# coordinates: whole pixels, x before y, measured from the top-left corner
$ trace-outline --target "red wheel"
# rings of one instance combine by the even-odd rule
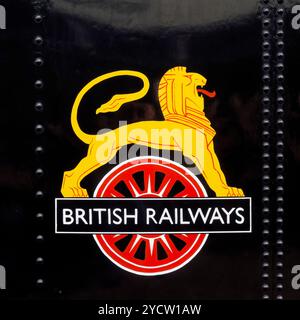
[[[118,234],[111,235],[105,234],[99,234],[94,237],[102,252],[114,263],[120,267],[130,272],[148,276],[164,274],[177,270],[189,262],[202,248],[208,236],[207,234]],[[182,166],[172,161],[155,157],[138,157],[121,163],[108,173],[101,181],[95,190],[94,197],[149,197],[153,198],[166,197],[207,197],[207,194],[203,186],[197,178],[188,170]]]

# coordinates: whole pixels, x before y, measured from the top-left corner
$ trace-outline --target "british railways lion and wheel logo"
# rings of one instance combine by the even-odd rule
[[[96,110],[96,114],[114,112],[120,109],[123,104],[141,99],[147,94],[150,86],[149,80],[143,73],[127,70],[116,71],[99,76],[87,84],[76,97],[71,114],[71,123],[77,137],[88,145],[87,153],[74,169],[64,172],[61,191],[64,198],[56,199],[56,233],[85,233],[92,234],[101,251],[116,265],[125,270],[136,274],[148,276],[159,275],[175,271],[184,266],[196,256],[203,247],[210,233],[251,232],[251,199],[245,197],[241,188],[229,187],[214,149],[213,139],[216,134],[204,112],[204,97],[214,98],[216,93],[205,90],[206,78],[199,74],[187,71],[186,67],[176,67],[169,70],[162,76],[158,88],[158,100],[165,121],[143,121],[121,126],[116,129],[93,135],[82,132],[78,122],[78,109],[83,98],[88,91],[107,79],[128,76],[135,77],[141,80],[142,86],[138,92],[114,95],[111,99]],[[123,147],[132,144],[159,150],[179,152],[193,164],[194,170],[189,169],[176,161],[159,156],[145,155],[130,158],[120,162],[100,179],[92,195],[81,186],[81,181],[92,172],[110,162]],[[207,184],[215,194],[216,198],[208,198],[207,191],[194,172],[201,173]]]

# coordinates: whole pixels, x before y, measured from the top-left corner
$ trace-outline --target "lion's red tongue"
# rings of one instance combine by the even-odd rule
[[[214,98],[216,96],[216,92],[215,91],[211,92],[201,88],[197,88],[198,93],[201,93],[211,98]]]

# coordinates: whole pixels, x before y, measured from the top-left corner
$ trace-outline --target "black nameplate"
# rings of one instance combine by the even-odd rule
[[[55,205],[56,209],[56,233],[86,233],[97,234],[142,233],[247,233],[252,231],[251,212],[251,198],[244,197],[240,198],[233,198],[129,198],[68,198],[56,199]]]

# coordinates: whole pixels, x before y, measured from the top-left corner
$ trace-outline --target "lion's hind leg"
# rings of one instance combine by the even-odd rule
[[[61,192],[64,197],[88,197],[88,193],[86,189],[82,188],[80,184],[83,179],[95,170],[109,162],[116,154],[119,149],[119,147],[115,145],[115,140],[107,139],[109,141],[105,143],[101,141],[96,141],[91,144],[89,148],[87,156],[80,161],[76,167],[72,170],[64,172],[63,182],[62,183]]]

